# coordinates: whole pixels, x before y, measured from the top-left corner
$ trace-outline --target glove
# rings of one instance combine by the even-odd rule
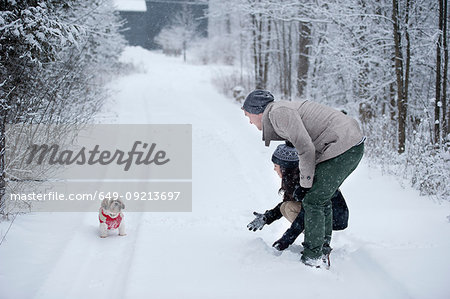
[[[272,246],[276,249],[280,251],[282,251],[289,247],[290,245],[294,243],[295,239],[296,239],[303,229],[303,227],[299,228],[293,227],[291,226],[283,235],[280,239],[274,242]]]
[[[276,249],[280,251],[282,251],[289,247],[292,243],[290,243],[288,239],[284,237],[284,234],[283,237],[273,243],[275,244],[271,245]]]
[[[297,187],[296,187],[293,194],[293,198],[298,202],[302,201],[305,196],[307,193],[311,188],[306,188],[299,186]]]
[[[283,235],[280,239],[275,242],[274,242],[272,246],[276,249],[280,251],[282,251],[289,247],[292,243],[293,244],[296,239],[301,233],[304,229],[304,217],[305,212],[303,208],[302,208],[296,218],[291,225],[291,226]]]
[[[257,217],[254,220],[247,225],[247,228],[251,231],[261,230],[266,223],[267,223],[267,219],[265,215],[255,212],[252,213]]]
[[[280,203],[272,209],[270,210],[266,210],[264,214],[262,214],[255,212],[253,213],[256,217],[253,221],[248,224],[247,227],[250,230],[256,231],[257,229],[261,230],[265,224],[269,225],[275,221],[281,218],[282,216],[280,209],[282,203]]]

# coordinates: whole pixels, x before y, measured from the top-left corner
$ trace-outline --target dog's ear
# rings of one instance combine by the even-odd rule
[[[106,210],[108,209],[109,205],[109,199],[105,198],[104,198],[101,204],[101,207]]]
[[[121,208],[124,209],[125,209],[125,206],[123,202],[121,200],[120,204],[121,202]]]

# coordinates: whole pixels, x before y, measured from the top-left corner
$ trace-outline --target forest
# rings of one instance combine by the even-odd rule
[[[447,182],[450,176],[449,134],[448,67],[447,0],[405,0],[287,1],[257,0],[245,1],[225,0],[221,1],[210,1],[209,20],[209,47],[201,53],[205,62],[219,61],[237,66],[238,70],[231,74],[225,74],[218,78],[218,84],[227,93],[237,86],[246,91],[258,88],[271,90],[279,99],[290,100],[307,99],[324,103],[345,111],[359,119],[367,136],[366,156],[371,163],[380,167],[386,173],[394,174],[404,183],[411,184],[424,195],[430,195],[448,199],[450,190]]]
[[[354,0],[338,1],[213,0],[196,2],[208,4],[208,38],[196,34],[198,21],[193,18],[188,5],[184,6],[171,23],[154,39],[168,55],[191,55],[204,64],[220,63],[234,67],[232,72],[219,74],[214,82],[224,94],[241,98],[254,89],[269,89],[280,100],[314,100],[332,106],[358,118],[367,137],[366,156],[369,163],[387,173],[397,176],[402,183],[411,185],[425,195],[447,200],[450,196],[450,188],[447,182],[450,176],[448,80],[448,67],[447,0]],[[8,182],[21,182],[8,165],[12,152],[6,146],[8,134],[7,126],[13,124],[86,124],[99,111],[108,95],[105,85],[115,73],[127,68],[118,61],[126,42],[120,31],[126,30],[126,23],[114,9],[113,0],[80,0],[1,0],[0,8],[0,213],[5,213],[3,204]]]

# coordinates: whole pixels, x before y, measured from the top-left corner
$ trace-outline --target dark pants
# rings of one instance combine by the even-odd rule
[[[304,249],[302,259],[304,261],[308,259],[318,259],[325,253],[330,253],[325,251],[329,250],[329,245],[331,241],[332,229],[332,209],[331,198],[343,182],[356,168],[362,158],[364,150],[364,143],[351,148],[342,154],[336,157],[318,164],[316,166],[313,186],[303,199],[303,206],[305,210],[305,236],[303,245]]]

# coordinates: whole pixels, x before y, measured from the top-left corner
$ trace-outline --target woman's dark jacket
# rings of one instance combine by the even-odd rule
[[[333,230],[341,230],[346,229],[348,225],[349,211],[344,198],[340,190],[337,190],[331,199],[332,204],[333,222]],[[285,232],[284,236],[289,238],[291,245],[299,235],[303,232],[304,228],[304,212],[303,205],[299,214],[294,221],[289,229]],[[279,203],[276,207],[272,209],[265,212],[264,214],[266,217],[266,224],[270,224],[276,220],[280,219],[282,215],[280,208],[282,203]]]

